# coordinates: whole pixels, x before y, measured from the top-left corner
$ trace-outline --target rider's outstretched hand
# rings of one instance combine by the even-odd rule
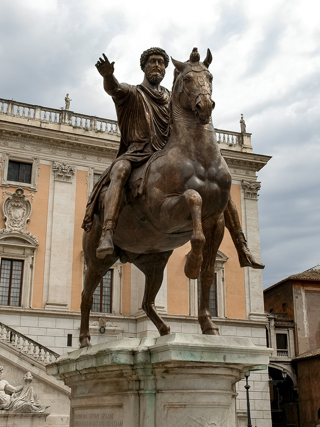
[[[114,72],[114,62],[110,63],[108,59],[104,53],[102,54],[104,58],[104,59],[100,57],[98,61],[95,65],[99,72],[103,77],[106,77],[112,75]]]

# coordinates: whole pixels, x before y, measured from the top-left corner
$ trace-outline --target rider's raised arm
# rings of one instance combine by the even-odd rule
[[[120,84],[114,75],[114,62],[110,63],[108,59],[104,53],[102,59],[101,56],[96,64],[96,67],[101,75],[103,76],[104,80],[104,88],[106,92],[116,100],[120,100],[127,94],[128,90],[128,86],[125,84]]]

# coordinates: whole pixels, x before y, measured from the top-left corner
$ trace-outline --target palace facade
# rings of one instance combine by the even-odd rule
[[[80,317],[80,301],[85,267],[82,250],[82,221],[87,200],[95,182],[116,156],[120,139],[117,122],[73,112],[0,99],[0,150],[1,172],[0,182],[2,215],[0,219],[0,317],[1,337],[12,344],[12,337],[40,344],[36,354],[62,353],[78,348]],[[266,346],[266,330],[267,320],[264,311],[261,271],[241,267],[230,235],[227,229],[216,262],[216,279],[212,289],[210,304],[214,320],[222,335],[249,336],[256,345]],[[136,337],[157,336],[158,332],[141,309],[144,286],[144,276],[135,266],[117,262],[104,278],[94,294],[94,303],[90,320],[90,331],[93,344],[120,337]],[[258,192],[260,188],[257,173],[271,157],[253,153],[250,135],[242,126],[242,133],[216,129],[219,146],[232,174],[232,197],[237,207],[250,250],[260,260],[260,243],[258,209]],[[173,332],[187,333],[200,333],[197,317],[199,292],[197,280],[188,280],[183,270],[189,248],[189,244],[175,250],[168,263],[161,289],[156,300],[157,309]],[[260,427],[271,427],[270,401],[267,370],[251,372],[250,381],[251,416],[254,424]],[[242,381],[237,385],[237,410],[240,425],[246,425],[246,405],[244,385]]]

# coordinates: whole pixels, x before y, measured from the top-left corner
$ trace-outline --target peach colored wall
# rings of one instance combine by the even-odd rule
[[[131,264],[128,263],[123,265],[122,274],[122,314],[126,315],[130,315],[131,313]]]
[[[3,218],[3,216],[4,215],[0,214],[0,229],[6,228],[5,227],[5,222]],[[2,172],[0,167],[0,176],[2,176]],[[2,199],[2,195],[0,196],[2,200],[1,205],[2,205],[3,199]],[[2,158],[0,156],[0,162],[2,162]],[[1,208],[1,214],[2,212],[2,207]]]
[[[223,241],[219,249],[229,258],[225,265],[225,275],[226,297],[226,316],[229,318],[233,318],[246,319],[246,313],[245,283],[244,270],[240,267],[237,253],[229,232],[226,228]],[[237,208],[241,222],[241,194],[240,185],[232,184],[231,189],[231,196]]]
[[[35,267],[34,274],[33,297],[32,308],[42,308],[43,304],[43,289],[44,277],[45,257],[46,245],[47,223],[49,193],[50,171],[50,166],[40,164],[40,173],[38,179],[38,190],[34,195],[34,199],[32,205],[32,212],[30,222],[27,229],[29,231],[37,237],[39,245],[35,253]]]
[[[82,241],[83,231],[81,227],[87,201],[87,171],[77,171],[75,210],[74,232],[73,253],[72,278],[71,301],[71,310],[79,311],[80,307],[82,287],[83,269]]]
[[[173,254],[171,256],[167,265],[167,310],[168,314],[174,314],[189,315],[189,282],[184,273],[184,267],[186,259],[186,255],[190,250],[190,242],[181,247],[174,250]]]

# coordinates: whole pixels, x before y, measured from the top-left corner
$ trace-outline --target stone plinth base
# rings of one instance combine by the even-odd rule
[[[46,419],[49,414],[47,413],[38,414],[32,413],[16,413],[4,412],[0,411],[0,427],[45,427],[46,423]]]
[[[47,366],[47,373],[61,378],[71,389],[71,427],[194,427],[199,426],[236,427],[235,383],[241,379],[246,371],[253,369],[265,369],[268,362],[270,349],[255,346],[249,339],[232,337],[179,334],[172,334],[157,338],[124,338],[69,353],[60,357],[56,363]]]

